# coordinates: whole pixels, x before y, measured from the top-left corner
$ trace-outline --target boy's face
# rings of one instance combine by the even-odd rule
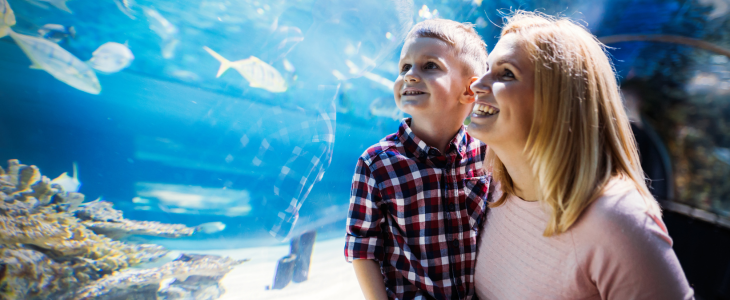
[[[397,106],[403,111],[416,118],[429,117],[466,117],[472,106],[462,105],[474,102],[473,94],[469,88],[471,81],[464,71],[464,63],[457,58],[454,49],[448,44],[440,39],[424,37],[417,37],[406,40],[401,52],[399,64],[399,75],[395,82],[394,89],[394,95]]]

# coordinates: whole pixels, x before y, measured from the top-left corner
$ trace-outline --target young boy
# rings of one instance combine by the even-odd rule
[[[472,297],[477,230],[486,210],[485,198],[490,180],[482,169],[487,146],[467,135],[463,122],[472,110],[475,99],[469,85],[486,71],[487,52],[483,41],[470,25],[448,20],[437,19],[417,23],[407,36],[401,53],[399,65],[400,72],[394,86],[394,95],[397,106],[413,118],[403,120],[397,133],[391,134],[367,149],[358,160],[352,185],[345,250],[346,259],[352,263],[366,299],[468,299]]]

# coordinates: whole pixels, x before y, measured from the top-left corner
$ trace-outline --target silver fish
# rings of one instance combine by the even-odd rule
[[[178,32],[177,27],[164,18],[159,12],[152,8],[143,7],[143,11],[149,23],[149,28],[155,32],[159,36],[164,40],[169,40],[173,38]]]
[[[136,20],[136,17],[132,14],[132,10],[131,8],[132,4],[132,0],[114,0],[115,3],[121,12],[122,12],[132,20]]]
[[[134,55],[126,45],[114,42],[107,42],[94,51],[91,58],[88,63],[93,68],[99,71],[110,73],[115,73],[129,66],[134,59]]]
[[[66,26],[58,24],[46,24],[38,30],[38,32],[42,38],[49,40],[53,42],[58,43],[63,40],[69,37],[75,38],[76,34],[75,28],[72,26]]]
[[[44,3],[47,3],[61,10],[65,11],[69,13],[73,13],[68,7],[66,4],[67,0],[25,0],[28,2],[39,7],[47,9],[49,7]]]
[[[250,87],[261,88],[276,93],[285,92],[287,88],[286,82],[279,72],[275,68],[268,64],[253,56],[242,60],[232,62],[228,60],[208,47],[204,46],[203,48],[211,55],[218,60],[221,64],[216,77],[220,77],[224,72],[230,68],[232,68],[239,72],[249,83]]]
[[[73,166],[73,177],[68,176],[67,172],[62,173],[61,175],[51,181],[51,184],[57,184],[61,186],[65,192],[78,192],[81,185],[81,183],[78,179],[78,168],[76,163],[74,161]]]
[[[24,35],[16,33],[8,28],[9,34],[21,48],[32,62],[31,68],[39,69],[43,69],[57,79],[79,90],[93,94],[99,94],[101,90],[101,86],[95,73],[89,66],[58,45],[50,41],[41,38]]]
[[[227,227],[224,223],[220,222],[210,222],[202,224],[201,224],[195,227],[196,231],[202,232],[208,234],[210,234],[218,232],[223,230]]]
[[[0,0],[0,38],[6,36],[10,30],[10,26],[15,26],[16,21],[13,10],[10,7],[6,0]]]

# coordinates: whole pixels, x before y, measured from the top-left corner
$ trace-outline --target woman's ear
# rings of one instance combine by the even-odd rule
[[[471,85],[480,78],[478,77],[471,77],[469,80],[465,90],[461,98],[460,102],[463,104],[467,104],[474,103],[476,98],[475,95],[474,91],[471,89]]]

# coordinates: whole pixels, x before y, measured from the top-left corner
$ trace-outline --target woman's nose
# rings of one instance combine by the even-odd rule
[[[490,93],[491,91],[491,85],[489,81],[488,83],[488,73],[487,73],[471,84],[471,88],[477,95]]]

